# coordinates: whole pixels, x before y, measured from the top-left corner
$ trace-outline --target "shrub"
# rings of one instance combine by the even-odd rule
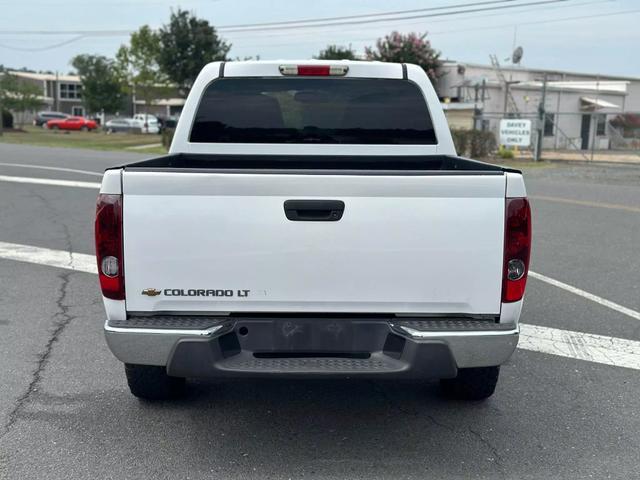
[[[470,130],[456,129],[452,131],[453,141],[459,156],[467,156],[473,158],[485,158],[498,147],[494,134],[488,131]]]
[[[498,156],[502,159],[512,159],[516,156],[515,155],[513,150],[508,148],[501,145],[499,148],[498,152]]]
[[[11,112],[7,110],[2,110],[2,115],[3,127],[6,129],[12,129],[14,126],[14,121],[13,116]]]
[[[468,149],[470,131],[461,129],[453,129],[451,131],[454,144],[458,155],[463,156],[465,155]]]
[[[483,131],[473,130],[470,139],[470,157],[475,158],[485,158],[489,156],[489,154],[496,150],[497,144],[494,134],[488,131]]]

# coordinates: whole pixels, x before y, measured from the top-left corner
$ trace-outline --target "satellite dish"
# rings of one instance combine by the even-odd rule
[[[513,52],[512,56],[512,60],[511,58],[513,64],[520,64],[523,54],[523,48],[519,45]]]

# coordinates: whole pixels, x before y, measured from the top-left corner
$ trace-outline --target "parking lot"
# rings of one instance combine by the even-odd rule
[[[350,381],[267,381],[191,382],[187,398],[174,402],[150,404],[140,402],[128,392],[122,366],[108,351],[102,335],[104,313],[92,259],[94,202],[103,168],[145,157],[138,154],[0,144],[0,445],[0,479],[165,478],[482,478],[537,479],[560,478],[637,478],[640,437],[640,165],[554,164],[524,168],[533,208],[534,235],[532,266],[522,318],[523,332],[521,347],[503,369],[496,394],[484,403],[452,401],[441,397],[437,383]]]

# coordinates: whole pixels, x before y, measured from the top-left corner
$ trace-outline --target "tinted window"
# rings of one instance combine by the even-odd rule
[[[288,78],[226,78],[212,82],[203,94],[192,129],[190,141],[201,143],[324,143],[365,144],[435,144],[436,140],[430,116],[424,99],[418,87],[409,81],[388,79]]]

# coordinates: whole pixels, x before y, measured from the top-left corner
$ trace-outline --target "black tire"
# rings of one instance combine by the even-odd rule
[[[183,394],[185,386],[185,379],[167,375],[165,367],[144,365],[129,364],[125,364],[125,371],[129,387],[132,394],[137,397],[146,400],[164,400],[178,398]]]
[[[59,126],[58,125],[54,125],[50,127],[50,129],[55,130],[59,130]]]
[[[451,379],[442,379],[440,383],[443,391],[448,397],[466,400],[483,400],[491,396],[494,392],[498,381],[500,368],[498,365],[493,367],[467,368],[458,370],[458,377]]]
[[[81,131],[85,132],[89,131],[89,130],[88,126],[84,125],[81,127]]]

